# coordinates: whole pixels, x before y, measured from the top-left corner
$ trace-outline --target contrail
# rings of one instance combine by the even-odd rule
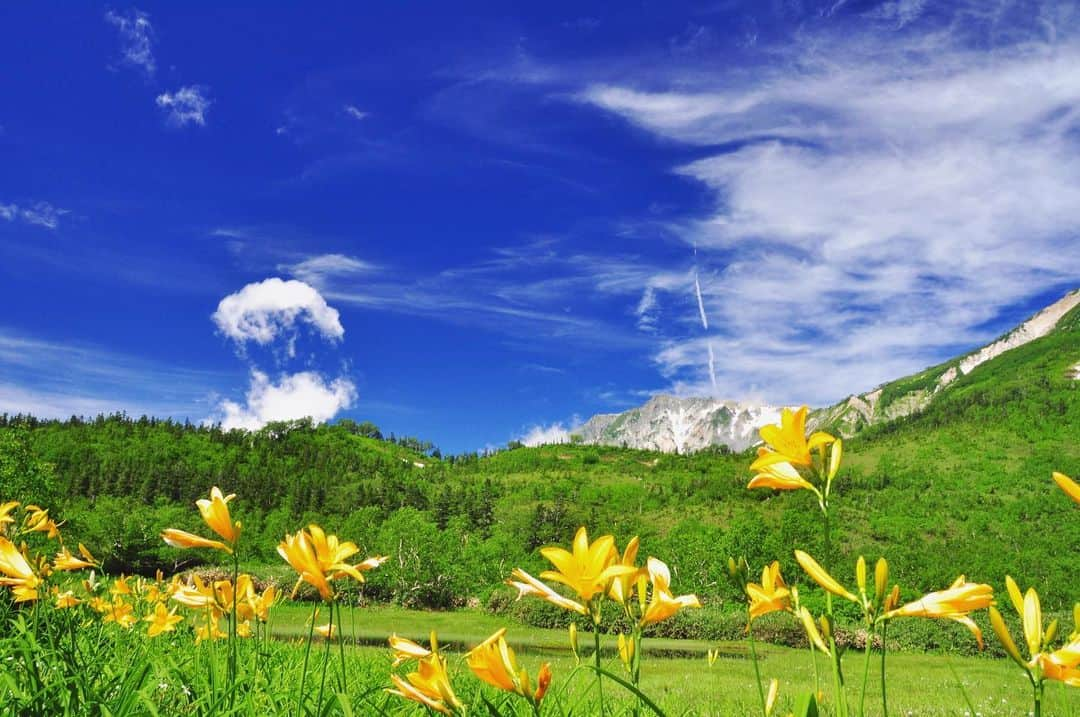
[[[695,244],[693,249],[694,255],[694,284],[695,294],[699,311],[699,315],[704,331],[708,331],[709,325],[700,284],[697,262],[697,249]],[[714,393],[717,385],[715,366],[715,360],[712,342],[707,343],[709,376]]]
[[[706,314],[697,270],[695,265],[694,278],[694,283],[696,296],[698,304],[700,318],[704,329],[708,331],[708,320]]]
[[[708,361],[709,371],[712,388],[715,390],[717,386],[714,355],[712,342],[707,343],[708,353]]]

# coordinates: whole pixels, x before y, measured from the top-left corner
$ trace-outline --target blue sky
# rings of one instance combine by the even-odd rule
[[[495,3],[272,5],[265,6],[33,4],[0,10],[0,275],[8,297],[0,321],[0,410],[54,416],[122,410],[250,427],[291,413],[374,420],[388,432],[422,436],[453,452],[479,449],[641,403],[656,392],[823,405],[980,345],[1080,283],[1080,50],[1077,7],[1067,2],[770,2],[546,4],[530,9]]]

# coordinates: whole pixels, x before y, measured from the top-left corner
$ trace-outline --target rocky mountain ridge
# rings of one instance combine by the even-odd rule
[[[681,397],[660,394],[653,397],[642,406],[620,413],[595,415],[573,432],[575,439],[592,444],[612,445],[667,452],[688,453],[712,447],[723,447],[735,451],[744,450],[757,442],[757,430],[760,426],[779,421],[781,407],[703,397]],[[834,405],[811,411],[810,424],[824,426],[848,438],[868,426],[893,420],[918,412],[961,377],[1007,352],[1049,334],[1065,316],[1080,306],[1080,288],[1042,310],[1000,338],[968,354],[848,398]],[[1072,378],[1080,379],[1080,363],[1076,363]]]

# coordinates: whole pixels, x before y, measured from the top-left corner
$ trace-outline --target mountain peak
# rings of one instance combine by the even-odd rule
[[[620,413],[596,414],[575,432],[586,443],[622,446],[648,450],[684,453],[721,445],[737,452],[758,443],[758,427],[779,421],[781,408],[767,404],[702,397],[681,397],[669,394],[655,394],[642,406]],[[891,421],[922,410],[939,394],[960,378],[1007,352],[1048,335],[1058,326],[1062,319],[1080,305],[1080,289],[1076,289],[1040,311],[1000,338],[970,353],[912,375],[881,385],[868,392],[853,395],[833,406],[813,411],[810,421],[812,425],[825,426],[846,437],[853,435],[866,426]],[[1080,379],[1080,363],[1076,363],[1072,371]]]

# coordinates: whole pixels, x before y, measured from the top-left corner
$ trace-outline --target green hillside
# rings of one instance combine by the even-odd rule
[[[505,608],[513,593],[501,584],[513,567],[542,570],[538,546],[568,542],[578,525],[615,534],[620,543],[639,533],[645,553],[664,558],[672,567],[679,592],[696,592],[721,613],[739,597],[723,578],[728,555],[746,555],[754,566],[778,558],[790,579],[797,577],[792,548],[821,552],[816,510],[808,495],[746,490],[751,456],[706,452],[685,456],[583,445],[520,447],[487,456],[433,457],[434,449],[411,438],[394,442],[378,437],[373,426],[350,422],[316,427],[305,421],[273,425],[253,434],[143,419],[105,417],[89,421],[47,422],[8,418],[0,422],[0,498],[47,500],[68,523],[67,531],[106,557],[111,571],[144,571],[190,567],[198,556],[164,547],[157,535],[163,527],[197,528],[191,502],[215,485],[239,495],[235,510],[244,520],[248,560],[255,570],[284,573],[274,549],[283,534],[313,520],[357,542],[368,552],[395,556],[371,576],[366,597],[416,607],[447,607],[474,602]],[[1080,572],[1080,511],[1049,481],[1052,469],[1080,475],[1080,382],[1068,376],[1080,356],[1080,310],[1073,310],[1051,334],[989,361],[957,380],[916,415],[872,427],[845,442],[845,466],[837,482],[838,576],[850,580],[855,555],[886,556],[907,595],[945,586],[959,573],[1001,587],[1005,574],[1040,588],[1047,610],[1064,611],[1077,597],[1075,578]]]

